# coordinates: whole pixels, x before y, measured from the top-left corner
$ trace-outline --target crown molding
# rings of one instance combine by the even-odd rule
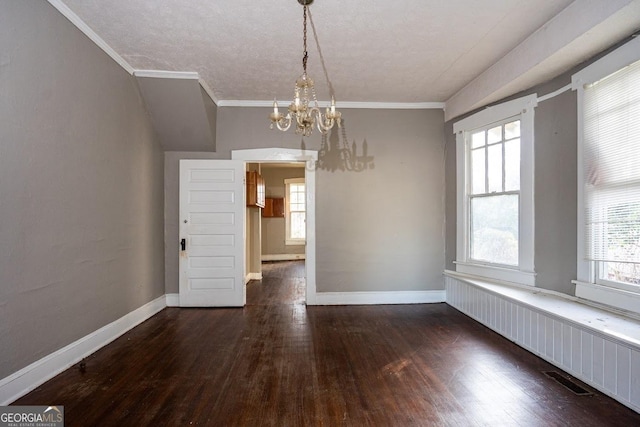
[[[199,82],[201,86],[217,106],[219,106],[221,101],[217,98],[214,92],[210,87],[203,79],[199,78]]]
[[[134,68],[109,45],[88,26],[85,22],[60,0],[47,0],[50,4],[64,16],[100,48],[131,75],[134,73]]]
[[[130,74],[136,77],[163,78],[190,79],[197,79],[201,86],[218,107],[272,107],[274,101],[268,100],[221,100],[216,97],[214,92],[205,81],[200,78],[198,72],[189,72],[154,70],[136,70],[121,56],[88,26],[85,22],[60,0],[46,0],[108,55]],[[414,103],[392,102],[338,102],[337,106],[342,109],[402,109],[409,110],[438,109],[445,110],[445,102],[418,102]],[[329,105],[329,101],[321,102],[321,105]]]
[[[341,109],[409,109],[413,110],[420,109],[440,109],[444,110],[445,102],[428,102],[412,103],[390,102],[336,102],[336,106]],[[220,107],[273,107],[273,100],[221,100],[216,104]],[[329,101],[320,101],[319,105],[329,105]]]
[[[200,78],[199,74],[196,72],[168,71],[164,70],[135,70],[133,74],[135,77],[146,78],[155,78],[178,79],[190,79],[197,80],[202,88],[213,101],[217,105],[219,105],[219,101],[212,90],[204,80]]]
[[[182,79],[192,79],[199,80],[199,74],[196,72],[169,71],[161,70],[134,70],[133,75],[137,77],[152,78],[159,78]]]

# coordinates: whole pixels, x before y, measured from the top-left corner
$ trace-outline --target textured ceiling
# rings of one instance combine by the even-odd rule
[[[570,4],[569,0],[316,0],[311,9],[327,68],[339,101],[364,102],[445,102],[484,71],[503,57]],[[294,0],[61,0],[136,70],[197,71],[219,100],[249,100],[290,99],[294,81],[301,71],[302,29],[302,7]],[[327,91],[318,54],[309,28],[309,74],[317,81],[319,99],[327,99]],[[583,58],[566,58],[568,66]]]

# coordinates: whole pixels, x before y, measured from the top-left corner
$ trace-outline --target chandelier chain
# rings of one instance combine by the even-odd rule
[[[307,72],[307,62],[308,58],[307,45],[307,10],[308,6],[305,5],[303,8],[303,61],[302,59],[303,65],[303,69],[305,76]]]

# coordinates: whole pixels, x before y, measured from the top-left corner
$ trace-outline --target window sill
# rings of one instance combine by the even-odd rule
[[[527,272],[518,270],[495,266],[471,263],[467,263],[455,261],[456,268],[456,272],[499,281],[529,286],[535,286],[535,280],[536,274],[533,272]]]
[[[304,240],[291,240],[287,239],[286,241],[285,239],[285,245],[290,246],[301,246],[306,245],[306,241]]]
[[[576,297],[613,307],[630,313],[635,317],[640,316],[640,293],[633,292],[606,286],[578,281],[571,281],[576,285],[576,289],[575,293]]]

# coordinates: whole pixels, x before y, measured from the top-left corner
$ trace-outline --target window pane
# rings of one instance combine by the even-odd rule
[[[480,132],[479,132],[472,135],[472,142],[471,147],[473,148],[477,148],[485,145],[485,132],[484,131]]]
[[[505,191],[516,191],[520,189],[520,139],[515,139],[505,143]]]
[[[606,280],[630,284],[636,285],[640,285],[640,264],[636,263],[608,262],[602,263],[603,268],[599,269],[600,273],[600,278]]]
[[[485,148],[481,148],[472,151],[472,194],[480,194],[485,192]]]
[[[502,126],[498,126],[488,130],[488,142],[489,144],[499,142],[502,140]]]
[[[505,124],[504,126],[505,130],[505,138],[506,140],[520,137],[520,120],[518,120],[513,122]]]
[[[471,199],[471,258],[475,260],[507,265],[518,265],[519,197],[518,195],[498,195],[500,196],[478,197]]]
[[[502,144],[498,144],[493,146],[488,147],[488,192],[499,192],[503,191],[502,174]]]
[[[290,217],[290,234],[292,239],[305,239],[305,222],[306,216],[305,212],[291,212]]]

